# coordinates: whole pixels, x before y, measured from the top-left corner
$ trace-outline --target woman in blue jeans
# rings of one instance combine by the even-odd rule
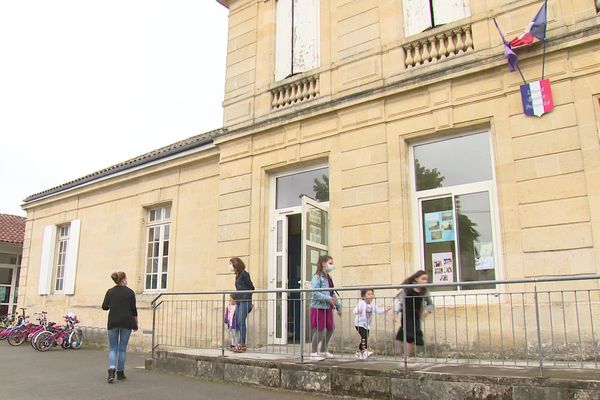
[[[102,310],[109,310],[108,323],[107,327],[108,331],[109,350],[108,363],[109,365],[107,383],[113,383],[116,375],[117,380],[123,380],[126,378],[124,372],[127,346],[132,331],[138,330],[136,300],[134,291],[127,287],[127,280],[125,272],[114,272],[110,276],[117,285],[107,291],[102,306]]]
[[[237,293],[237,305],[238,329],[240,332],[239,343],[233,351],[236,352],[245,352],[247,348],[246,342],[247,338],[247,329],[246,320],[248,315],[252,309],[252,293]],[[236,290],[242,291],[251,290],[256,290],[251,280],[250,275],[246,270],[246,266],[240,258],[234,257],[229,261],[229,271],[235,273],[235,282]]]

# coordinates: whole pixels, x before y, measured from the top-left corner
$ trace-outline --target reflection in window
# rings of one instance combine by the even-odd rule
[[[419,191],[462,184],[491,180],[492,176],[490,146],[487,132],[471,135],[415,146],[414,151],[416,182],[416,189]]]
[[[279,177],[276,180],[276,208],[279,209],[301,206],[302,202],[301,197],[305,195],[320,202],[325,202],[329,201],[329,176],[328,167],[317,169]]]
[[[494,280],[497,276],[496,245],[494,241],[494,230],[492,214],[492,194],[493,187],[491,158],[488,133],[477,134],[455,138],[414,146],[414,175],[417,199],[420,205],[420,223],[423,266],[434,283],[444,283]],[[489,288],[489,285],[464,286],[463,289],[476,289]]]

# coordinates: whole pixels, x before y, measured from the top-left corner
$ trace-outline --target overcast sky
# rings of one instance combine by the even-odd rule
[[[21,200],[27,196],[162,146],[221,126],[227,37],[227,10],[215,0],[0,0],[0,213],[24,214],[20,207]]]

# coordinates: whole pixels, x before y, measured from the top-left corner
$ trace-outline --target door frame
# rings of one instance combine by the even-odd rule
[[[13,308],[16,304],[16,286],[17,274],[19,270],[19,266],[11,264],[0,264],[0,268],[12,269],[13,273],[12,274],[12,279],[10,284],[0,284],[0,286],[5,287],[9,287],[10,291],[9,302],[1,304],[8,305],[8,314],[12,314]]]
[[[268,264],[268,272],[267,281],[269,290],[276,290],[277,268],[276,262],[277,244],[277,221],[284,219],[285,229],[287,233],[287,217],[291,215],[302,214],[303,210],[302,205],[278,209],[276,208],[277,186],[277,179],[281,177],[307,172],[330,167],[326,161],[308,166],[301,166],[274,173],[269,173],[269,198],[267,254]],[[287,294],[283,293],[281,299],[283,305],[282,318],[282,338],[275,338],[276,330],[275,322],[276,320],[276,293],[269,293],[267,297],[268,301],[267,314],[268,312],[268,340],[269,344],[279,344],[283,345],[287,344]],[[282,270],[287,281],[288,261],[287,241],[285,246],[285,253],[283,259]],[[304,259],[301,257],[301,271],[300,271],[302,278]],[[317,204],[325,205],[328,209],[329,201]],[[284,287],[289,287],[286,281]],[[301,232],[303,238],[305,232]],[[303,248],[300,253],[304,253]]]

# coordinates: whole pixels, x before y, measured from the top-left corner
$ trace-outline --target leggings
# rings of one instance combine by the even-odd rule
[[[363,327],[355,326],[355,327],[357,331],[361,337],[361,340],[358,347],[359,351],[363,351],[367,349],[368,343],[369,330]]]
[[[318,346],[319,342],[321,343],[320,352],[325,353],[327,349],[328,344],[333,334],[334,329],[329,330],[325,329],[319,330],[314,329],[312,337],[312,353],[316,353]]]

